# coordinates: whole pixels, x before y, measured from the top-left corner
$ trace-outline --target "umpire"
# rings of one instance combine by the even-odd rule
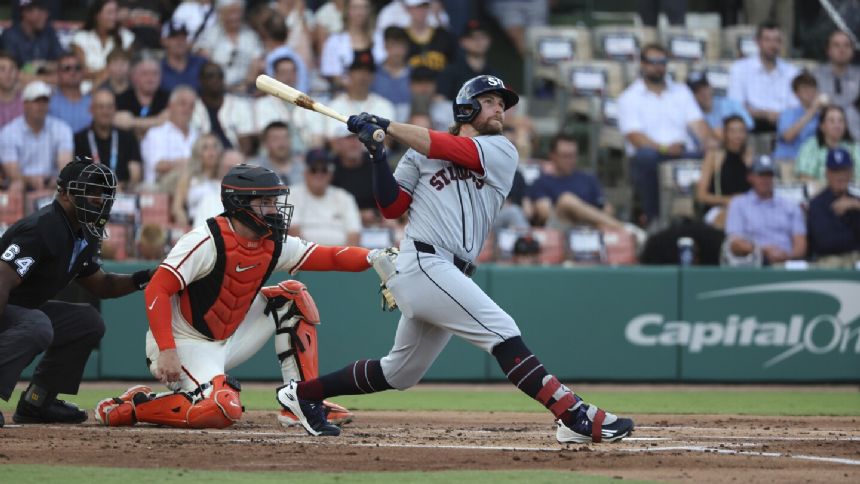
[[[74,279],[98,298],[115,298],[142,289],[151,278],[151,270],[142,270],[130,275],[106,273],[102,270],[100,256],[101,240],[106,238],[105,229],[116,193],[116,177],[107,166],[79,158],[65,166],[59,175],[56,196],[51,204],[15,223],[0,238],[0,365],[0,398],[8,401],[21,372],[38,354],[45,352],[33,375],[30,385],[22,394],[13,417],[14,423],[79,423],[87,420],[87,413],[76,406],[56,398],[58,393],[76,394],[90,353],[99,343],[105,331],[104,321],[96,309],[89,305],[50,300]],[[0,427],[4,424],[0,412]]]

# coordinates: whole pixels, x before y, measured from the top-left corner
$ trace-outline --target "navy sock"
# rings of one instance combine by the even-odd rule
[[[372,393],[392,389],[385,378],[379,360],[359,360],[339,370],[309,381],[298,383],[297,394],[299,398],[310,400],[319,400],[340,395],[350,395]]]

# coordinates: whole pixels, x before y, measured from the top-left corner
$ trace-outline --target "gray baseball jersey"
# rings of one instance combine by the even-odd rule
[[[410,149],[400,161],[394,175],[399,185],[413,196],[409,211],[409,220],[396,264],[397,272],[387,283],[402,313],[391,352],[381,360],[382,369],[388,383],[398,389],[408,388],[420,380],[446,345],[452,335],[457,335],[489,353],[496,344],[521,334],[516,323],[477,285],[453,264],[453,255],[472,262],[479,254],[494,220],[511,188],[518,161],[517,150],[503,135],[473,137],[484,169],[483,176],[444,160],[430,159]],[[415,241],[433,245],[435,254],[416,249]]]
[[[476,259],[492,225],[512,187],[514,174],[518,164],[518,153],[512,143],[502,135],[473,137],[485,172],[483,176],[445,160],[430,159],[411,149],[401,158],[394,175],[399,185],[413,196],[413,200],[410,206],[409,219],[405,234],[407,238],[424,242],[447,250],[466,260],[472,261]]]

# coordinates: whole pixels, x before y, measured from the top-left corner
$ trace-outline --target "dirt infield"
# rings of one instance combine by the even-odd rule
[[[129,428],[103,428],[91,422],[81,426],[11,426],[0,430],[0,463],[41,463],[119,467],[150,467],[282,471],[307,470],[336,471],[423,471],[475,469],[545,469],[568,470],[614,477],[696,482],[860,482],[860,422],[859,418],[686,416],[634,415],[638,427],[632,438],[616,444],[560,445],[554,440],[554,429],[546,415],[531,413],[361,412],[338,438],[312,438],[296,428],[284,429],[277,424],[275,412],[249,412],[241,423],[228,430],[192,431],[144,426]]]

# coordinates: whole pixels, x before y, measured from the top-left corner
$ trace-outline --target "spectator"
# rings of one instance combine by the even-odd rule
[[[99,87],[110,90],[116,96],[120,95],[130,88],[130,65],[131,57],[129,51],[117,48],[108,53],[107,59],[106,70],[107,76],[105,80]]]
[[[626,89],[619,98],[618,104],[620,131],[625,136],[627,154],[631,157],[631,166],[634,185],[639,195],[646,224],[655,222],[659,211],[658,166],[662,161],[679,158],[700,158],[701,154],[693,150],[693,143],[688,137],[688,129],[692,130],[698,138],[699,146],[710,148],[714,147],[709,128],[703,119],[702,113],[690,91],[685,85],[676,83],[666,79],[667,52],[661,45],[651,44],[643,47],[641,54],[641,77]]]
[[[292,62],[295,72],[294,78],[289,85],[294,87],[303,92],[308,92],[310,86],[309,75],[306,63],[302,57],[287,44],[287,30],[283,18],[277,15],[273,15],[264,21],[263,26],[266,34],[263,39],[263,43],[264,49],[267,53],[265,57],[265,72],[270,76],[275,76],[275,63],[280,60],[287,59]]]
[[[199,91],[200,87],[199,81],[201,68],[207,62],[205,58],[192,54],[188,38],[188,31],[184,24],[171,20],[163,26],[161,43],[164,48],[165,55],[161,61],[161,78],[160,89],[169,92],[179,85],[187,85]]]
[[[37,80],[29,82],[22,94],[24,106],[22,115],[9,122],[0,132],[0,160],[7,179],[12,182],[23,180],[27,189],[37,190],[55,187],[57,173],[71,160],[73,148],[73,138],[71,130],[63,121],[48,115],[48,106],[52,89],[44,82]]]
[[[307,8],[305,0],[276,0],[269,3],[278,15],[269,17],[272,18],[278,17],[288,32],[288,36],[283,43],[299,54],[306,65],[314,65],[314,59],[311,34],[311,27],[313,23],[313,13]]]
[[[81,82],[83,78],[83,67],[77,56],[71,53],[65,53],[58,59],[58,88],[52,95],[49,106],[49,114],[63,121],[71,128],[72,132],[76,132],[87,127],[93,121],[89,110],[91,99],[89,94],[84,95],[81,90]]]
[[[773,192],[775,167],[773,160],[767,155],[761,155],[753,162],[748,179],[752,188],[746,193],[736,197],[729,203],[726,224],[727,241],[725,254],[729,265],[739,265],[760,264],[771,265],[784,262],[791,259],[801,259],[805,257],[807,247],[805,222],[800,206],[795,202],[775,197]]]
[[[175,224],[181,227],[195,226],[199,225],[200,220],[195,220],[192,216],[198,212],[205,195],[213,190],[210,185],[214,183],[220,191],[220,176],[219,161],[224,150],[222,145],[216,136],[209,134],[203,134],[197,138],[192,147],[190,161],[181,171],[173,198],[171,211]]]
[[[310,150],[306,158],[307,167],[304,173],[304,182],[290,186],[289,202],[295,207],[289,230],[290,235],[313,241],[322,245],[349,246],[358,244],[361,227],[360,216],[354,197],[342,188],[330,186],[334,167],[327,152],[323,150]]]
[[[830,104],[822,109],[818,119],[818,126],[815,137],[809,139],[800,147],[795,166],[795,175],[803,181],[818,182],[824,182],[824,169],[828,151],[837,148],[842,148],[848,151],[853,159],[860,159],[860,148],[847,130],[845,114],[843,108]],[[859,167],[855,166],[855,170]]]
[[[780,165],[784,162],[789,162],[793,165],[799,150],[805,141],[815,135],[818,125],[818,116],[822,107],[826,104],[818,92],[816,78],[806,71],[803,71],[792,80],[792,89],[801,105],[788,108],[780,114],[777,124],[777,139],[773,157]]]
[[[549,156],[553,169],[552,173],[544,173],[533,183],[528,191],[528,197],[534,206],[534,220],[537,225],[548,225],[565,224],[569,225],[586,224],[602,228],[624,228],[623,224],[612,216],[612,209],[605,201],[603,191],[596,177],[577,168],[578,144],[574,138],[561,134],[555,136],[551,143]]]
[[[374,18],[372,12],[372,7],[369,0],[347,0],[345,7],[344,31],[330,36],[323,45],[320,61],[320,74],[326,77],[337,86],[341,86],[341,79],[339,79],[353,62],[355,57],[366,54],[371,54],[373,39],[373,30]]]
[[[724,139],[723,127],[725,119],[731,116],[740,116],[750,131],[754,126],[753,121],[744,107],[736,101],[730,98],[722,96],[715,96],[705,72],[699,71],[692,71],[687,78],[687,84],[703,114],[706,122],[717,140],[723,143]]]
[[[784,29],[786,39],[788,39],[789,44],[793,38],[793,33],[795,22],[794,15],[795,9],[794,0],[744,0],[743,3],[746,23],[752,25],[759,25],[763,23],[768,23],[780,26]],[[784,54],[790,45],[780,47]]]
[[[408,36],[404,30],[398,27],[390,27],[385,30],[384,37],[386,56],[384,62],[378,64],[370,91],[389,100],[394,106],[396,114],[395,121],[405,121],[409,114],[409,105],[411,98],[409,87],[409,75],[410,71],[406,63],[406,56],[409,44]]]
[[[455,47],[454,39],[448,31],[440,27],[432,27],[428,21],[431,3],[429,0],[403,0],[409,14],[410,22],[406,29],[410,39],[410,47],[408,53],[408,64],[412,69],[421,66],[427,67],[438,74],[454,59]]]
[[[0,43],[5,51],[11,54],[24,71],[36,70],[27,65],[33,63],[42,63],[46,61],[55,61],[61,54],[63,50],[59,42],[56,32],[48,21],[49,12],[42,0],[15,0],[20,8],[21,16],[20,21],[15,23],[10,28],[5,29],[0,37]]]
[[[319,52],[328,37],[343,31],[346,0],[328,0],[314,13],[313,43],[316,51]]]
[[[263,49],[258,35],[243,22],[244,0],[216,0],[218,23],[205,31],[201,36],[196,46],[200,54],[221,66],[225,74],[225,83],[229,91],[244,91],[255,71],[254,63],[263,56]]]
[[[375,65],[369,51],[356,56],[348,70],[346,91],[335,97],[330,103],[330,107],[338,112],[347,113],[358,113],[365,112],[372,113],[387,119],[394,119],[394,106],[386,99],[369,91],[374,79]],[[344,123],[326,117],[324,136],[328,138],[334,137],[343,132],[345,128]]]
[[[423,66],[410,69],[409,87],[411,100],[411,112],[427,113],[430,117],[433,129],[445,131],[454,121],[451,109],[451,103],[436,96],[436,87],[437,73],[431,69]]]
[[[860,100],[860,67],[850,64],[855,55],[853,43],[845,32],[837,30],[830,35],[827,46],[828,63],[818,66],[814,72],[818,84],[819,90],[828,96],[830,102],[845,109],[849,125],[849,130],[855,139],[860,138],[860,113],[854,101]]]
[[[165,227],[157,224],[148,223],[142,226],[136,239],[137,253],[137,258],[143,260],[152,260],[159,261],[163,260],[166,255],[168,247],[168,233]]]
[[[118,15],[123,26],[132,31],[135,37],[135,46],[140,49],[160,49],[160,36],[162,23],[168,18],[173,3],[161,0],[119,0]]]
[[[376,19],[376,23],[373,44],[374,44],[373,51],[374,58],[381,62],[385,60],[385,51],[383,47],[383,38],[384,32],[388,27],[395,26],[405,29],[410,25],[410,19],[407,7],[404,0],[395,0],[390,2],[381,9]],[[438,0],[431,0],[430,5],[430,10],[427,21],[430,26],[435,28],[437,27],[448,28],[450,21],[447,11],[454,2],[447,1],[448,5],[444,5]],[[467,4],[472,2],[455,2],[457,3]],[[469,17],[464,16],[464,20]]]
[[[273,121],[264,128],[261,137],[263,152],[252,164],[270,169],[280,176],[283,181],[287,186],[301,182],[305,166],[304,161],[294,155],[295,151],[292,147],[291,129],[286,123],[279,121]]]
[[[860,260],[860,198],[848,190],[854,174],[854,163],[850,153],[841,148],[829,150],[826,162],[827,187],[810,202],[808,217],[808,235],[810,252],[819,267],[853,269]]]
[[[490,0],[488,7],[490,12],[502,26],[521,57],[526,54],[526,43],[525,32],[527,27],[547,26],[548,10],[548,2],[544,0]]]
[[[214,133],[225,148],[234,148],[246,154],[251,153],[253,149],[256,132],[254,124],[252,108],[245,99],[233,94],[226,93],[224,81],[224,72],[218,64],[207,62],[200,71],[200,96],[194,108],[192,124],[200,133]]]
[[[0,50],[0,129],[15,118],[23,114],[23,102],[18,85],[19,72],[16,60],[9,54]]]
[[[779,57],[783,41],[782,34],[777,24],[767,22],[759,25],[756,34],[756,40],[758,47],[758,54],[734,62],[730,69],[728,96],[743,104],[755,121],[754,132],[774,132],[780,113],[788,108],[796,106],[798,101],[791,91],[791,83],[799,70]]]
[[[126,91],[117,96],[117,114],[115,118],[115,124],[122,129],[135,130],[138,136],[142,137],[149,128],[163,124],[167,116],[165,109],[171,94],[159,88],[161,76],[160,64],[152,57],[145,54],[139,56],[132,65],[130,79],[131,85]]]
[[[105,81],[109,77],[106,68],[108,55],[115,49],[130,49],[134,40],[134,33],[120,26],[118,22],[118,5],[116,0],[95,0],[90,5],[87,11],[86,18],[82,28],[74,33],[70,41],[70,45],[79,59],[83,59],[86,72],[86,78],[92,80],[96,85]]]
[[[373,184],[372,163],[366,151],[357,136],[344,129],[340,134],[330,140],[332,149],[334,170],[331,185],[342,188],[352,195],[360,212],[362,225],[367,226],[375,225],[381,221],[372,189]]]
[[[205,224],[206,220],[225,212],[221,199],[221,185],[214,183],[209,179],[192,187],[188,193],[189,215],[195,227]],[[223,150],[218,159],[218,179],[222,180],[232,166],[245,163],[245,156],[237,150]]]
[[[291,137],[291,146],[294,154],[301,154],[305,152],[304,147],[309,143],[313,142],[313,136],[307,123],[295,122],[301,109],[294,104],[285,102],[272,96],[263,94],[254,101],[254,115],[257,131],[262,132],[271,122],[282,122],[288,124]],[[297,66],[293,57],[285,57],[273,60],[273,69],[272,76],[279,81],[291,86],[297,86]],[[305,165],[302,161],[299,166]]]
[[[724,138],[723,149],[715,150],[709,150],[706,154],[701,167],[701,174],[696,187],[696,200],[704,213],[705,222],[721,230],[725,226],[726,208],[732,199],[737,195],[747,192],[751,188],[748,179],[748,169],[752,162],[753,153],[748,144],[748,127],[744,119],[736,115],[725,118],[723,130]]]
[[[658,17],[662,9],[666,16],[669,24],[673,26],[685,26],[687,8],[687,0],[641,0],[637,2],[638,8],[638,12],[644,26],[658,27]]]
[[[527,231],[530,227],[529,219],[533,213],[532,205],[530,200],[526,198],[528,187],[520,168],[515,171],[511,189],[506,198],[498,215],[493,223],[494,229],[497,231],[502,228],[507,228],[522,231]],[[515,129],[511,126],[506,125],[503,129],[504,136],[513,143],[517,135]],[[424,127],[428,127],[429,123],[429,117],[424,124],[417,124],[410,120],[408,124],[415,124]]]
[[[100,89],[93,93],[90,108],[92,116],[92,125],[77,132],[74,137],[75,155],[89,157],[97,163],[108,165],[115,174],[122,190],[128,190],[134,187],[141,181],[142,173],[140,147],[137,138],[129,131],[119,129],[113,126],[113,121],[116,111],[115,96],[110,90]]]
[[[205,30],[214,26],[217,22],[216,8],[214,0],[183,0],[174,12],[171,18],[172,22],[184,25],[188,32],[189,39],[189,44],[193,46]]]
[[[151,188],[155,185],[157,176],[160,182],[168,182],[161,178],[186,164],[191,154],[191,148],[198,135],[198,131],[190,124],[196,100],[196,93],[189,86],[179,86],[171,93],[166,111],[167,115],[166,121],[160,125],[148,130],[141,143],[141,153],[143,160],[143,182]],[[162,187],[169,183],[161,183]]]
[[[487,65],[487,53],[491,45],[491,38],[485,26],[476,19],[468,21],[459,43],[463,55],[444,69],[438,77],[436,89],[437,93],[450,102],[454,100],[460,87],[468,80],[482,74],[497,75],[494,69]]]

